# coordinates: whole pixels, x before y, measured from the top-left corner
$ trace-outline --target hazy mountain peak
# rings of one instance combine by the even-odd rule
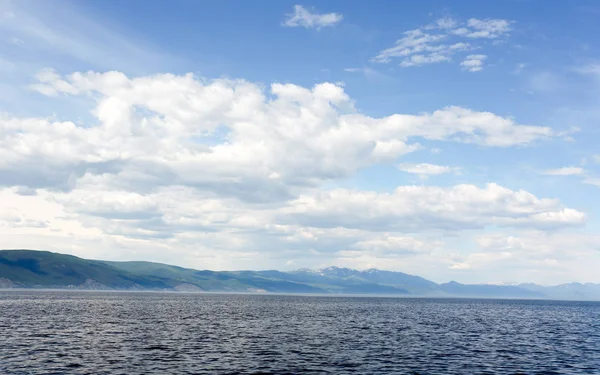
[[[454,297],[536,298],[600,300],[600,284],[582,284],[577,282],[553,286],[542,286],[534,284],[505,285],[485,284],[467,285],[455,281],[439,284],[415,275],[372,268],[362,271],[348,268],[332,266],[316,269],[305,268],[290,272],[272,271],[202,271],[149,262],[115,262],[88,260],[69,255],[41,251],[23,250],[0,250],[0,288],[38,288],[158,290],[215,291],[299,293],[376,294]]]

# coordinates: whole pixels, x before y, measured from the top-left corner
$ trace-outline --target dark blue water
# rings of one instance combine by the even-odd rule
[[[600,303],[531,301],[417,299],[243,295],[74,292],[12,292],[0,292],[0,374],[177,374],[262,373],[461,374],[600,374]]]

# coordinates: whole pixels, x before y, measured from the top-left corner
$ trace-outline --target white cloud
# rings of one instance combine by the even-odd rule
[[[284,21],[283,25],[289,27],[295,27],[314,28],[319,29],[328,26],[333,26],[342,21],[343,17],[341,14],[335,13],[312,13],[300,5],[295,5],[293,13],[288,15],[288,18]]]
[[[577,175],[581,175],[585,173],[585,169],[578,167],[562,167],[562,168],[547,170],[542,173],[546,175],[564,176]]]
[[[514,259],[513,253],[509,252],[499,252],[489,253],[483,252],[481,253],[472,253],[467,256],[463,261],[454,263],[450,267],[451,269],[460,270],[465,270],[480,269],[487,266],[491,264],[499,264],[499,262]]]
[[[584,183],[600,187],[600,178],[588,178],[583,181]]]
[[[382,237],[360,241],[355,244],[357,250],[357,255],[365,255],[365,249],[369,255],[375,255],[379,257],[394,256],[410,254],[429,253],[433,250],[444,245],[442,241],[424,241],[413,237],[399,236],[384,236]],[[347,252],[343,255],[349,255]]]
[[[433,53],[428,55],[412,55],[401,62],[400,66],[404,67],[417,66],[439,62],[450,61],[450,59],[448,56],[438,53]]]
[[[381,231],[422,232],[432,230],[480,229],[489,226],[506,226],[544,228],[557,228],[583,225],[586,221],[586,215],[576,210],[562,207],[556,199],[540,199],[525,191],[514,191],[491,183],[482,188],[471,185],[459,185],[449,188],[422,186],[400,186],[392,193],[361,192],[339,189],[314,195],[303,195],[292,203],[283,211],[287,218],[293,218],[293,222],[305,226],[324,227],[339,226],[367,230]]]
[[[395,58],[400,58],[400,66],[407,67],[444,62],[451,62],[454,54],[479,48],[481,46],[473,44],[475,39],[482,38],[495,39],[507,36],[510,31],[511,21],[496,19],[481,20],[475,19],[470,19],[460,27],[456,28],[461,23],[449,17],[436,20],[433,24],[404,32],[404,36],[396,41],[394,46],[383,50],[371,60],[380,63],[386,63]],[[470,55],[461,65],[470,71],[481,71],[482,61],[486,55]]]
[[[584,255],[590,257],[571,266],[571,278],[594,266],[590,252],[597,250],[597,239],[577,233],[587,216],[554,200],[494,185],[401,186],[389,193],[328,188],[346,184],[358,171],[384,162],[417,174],[456,173],[461,169],[444,165],[403,163],[404,155],[418,151],[451,154],[459,147],[485,152],[487,147],[525,146],[563,134],[543,126],[521,124],[511,117],[452,106],[425,113],[396,113],[374,116],[361,112],[340,84],[323,83],[310,87],[287,84],[265,85],[244,80],[206,79],[188,75],[163,74],[130,76],[116,71],[62,75],[53,70],[40,71],[32,88],[53,99],[38,98],[41,105],[50,103],[57,114],[47,118],[0,114],[0,248],[29,248],[48,249],[93,258],[154,260],[200,268],[223,269],[296,267],[334,264],[398,269],[448,280],[448,267],[476,270],[492,270],[496,264],[509,264],[500,271],[511,275],[522,266],[534,271]],[[14,13],[0,24],[8,48],[17,52],[31,51],[32,70],[49,61],[67,72],[73,66],[94,70],[161,71],[174,59],[83,15],[43,5],[11,2]],[[447,17],[403,35],[400,42],[379,54],[375,61],[392,61],[405,67],[463,61],[466,55],[481,52],[509,36],[512,25],[492,20],[460,21]],[[319,14],[298,5],[286,26],[316,28],[341,24],[342,14]],[[373,78],[384,78],[378,70],[366,67],[347,70]],[[467,242],[475,235],[476,249],[462,248],[457,237]],[[486,232],[498,230],[510,241],[494,238]],[[598,68],[591,64],[580,72],[595,75]],[[596,178],[584,176],[586,182],[600,186]],[[64,112],[74,100],[78,110]],[[9,68],[24,69],[11,59]],[[16,114],[28,112],[10,106]],[[589,272],[588,280],[598,276]]]
[[[478,54],[476,55],[468,55],[460,64],[463,68],[463,69],[468,71],[471,72],[478,72],[482,70],[483,70],[483,62],[487,57],[486,55]]]
[[[307,253],[316,261],[324,258],[326,263],[337,253],[358,252],[386,257],[424,253],[440,245],[439,241],[343,228],[316,228],[277,224],[276,218],[279,208],[244,204],[238,201],[207,196],[188,188],[167,188],[146,195],[110,189],[104,186],[86,186],[69,193],[50,193],[41,189],[36,196],[22,196],[9,189],[0,190],[0,223],[1,243],[4,248],[28,246],[65,252],[70,250],[77,255],[115,259],[131,257],[174,262],[188,266],[218,268],[218,262],[228,262],[227,267],[247,268],[270,261],[281,266],[280,261],[292,258],[305,262]],[[148,249],[162,249],[162,255]],[[103,247],[103,242],[112,247]],[[202,259],[193,259],[200,254]],[[244,259],[238,259],[242,253]]]
[[[453,106],[428,113],[373,117],[360,113],[342,87],[327,82],[307,88],[291,84],[274,84],[267,88],[244,80],[207,80],[188,75],[164,74],[131,78],[120,72],[59,74],[52,70],[41,71],[32,88],[58,101],[65,95],[87,98],[92,104],[90,121],[76,122],[61,118],[20,118],[5,114],[0,117],[0,208],[0,247],[45,248],[94,258],[155,260],[213,269],[280,267],[291,260],[299,266],[364,260],[378,265],[376,258],[428,257],[431,268],[436,264],[431,253],[442,248],[441,232],[455,232],[491,226],[509,226],[553,229],[582,225],[585,214],[561,206],[559,202],[491,185],[481,188],[467,184],[446,188],[401,186],[391,194],[341,190],[323,191],[323,186],[354,175],[361,169],[385,162],[398,164],[403,155],[423,148],[420,142],[433,141],[476,144],[482,147],[523,146],[556,135],[550,128],[517,124],[513,119]],[[412,165],[424,173],[439,172],[438,166]]]
[[[427,29],[451,29],[455,28],[458,24],[456,20],[451,17],[447,16],[448,17],[443,17],[436,20],[435,20],[433,24],[426,27],[424,28]]]
[[[397,114],[379,118],[370,117],[357,112],[352,101],[340,86],[329,83],[319,84],[309,89],[290,84],[274,84],[267,90],[244,80],[200,80],[191,75],[178,76],[167,74],[132,79],[119,72],[97,73],[75,73],[64,78],[51,71],[43,71],[33,88],[46,95],[62,94],[91,96],[98,102],[92,112],[97,120],[96,124],[81,126],[69,121],[53,122],[47,119],[3,117],[0,121],[0,170],[4,175],[3,184],[70,189],[84,176],[104,176],[115,184],[133,189],[178,184],[248,200],[270,200],[287,199],[305,188],[317,186],[324,181],[350,176],[360,169],[382,162],[395,160],[420,148],[418,139],[470,143],[493,147],[523,145],[554,135],[550,128],[517,124],[511,119],[458,107],[451,107],[420,115]]]
[[[442,48],[438,45],[432,45],[447,37],[444,35],[433,35],[426,33],[419,29],[404,32],[404,37],[396,41],[396,46],[381,51],[373,60],[377,62],[389,62],[392,57],[404,57],[423,52],[439,52]]]
[[[425,32],[420,29],[415,29],[404,33],[405,36],[397,41],[395,46],[382,51],[372,60],[376,62],[388,62],[395,57],[402,57],[401,66],[407,67],[446,61],[450,61],[452,54],[456,52],[470,49],[472,47],[467,43],[454,43],[450,45],[438,43],[447,37],[446,35],[435,35]]]
[[[460,168],[457,167],[443,166],[426,163],[402,163],[397,167],[402,171],[409,173],[423,175],[435,175],[449,173],[456,173],[460,172]]]
[[[446,282],[451,279],[469,283],[488,283],[500,280],[516,282],[535,282],[546,285],[554,285],[576,281],[585,282],[598,280],[597,270],[600,265],[599,247],[600,237],[596,234],[584,233],[577,231],[544,231],[523,229],[477,233],[461,244],[461,247],[472,245],[472,249],[466,252],[453,249],[452,241],[444,241],[438,246],[431,242],[426,244],[427,250],[409,255],[400,255],[393,257],[385,257],[383,251],[374,254],[364,253],[350,253],[348,257],[339,257],[338,265],[355,267],[360,266],[367,267],[410,269],[415,274],[432,274],[431,279],[440,282]]]
[[[472,18],[467,21],[466,26],[453,31],[453,33],[470,38],[483,38],[494,39],[508,34],[511,30],[511,21],[500,19],[489,19],[483,20]]]
[[[555,285],[562,282],[583,281],[593,279],[594,267],[581,267],[581,261],[595,262],[599,259],[595,256],[600,248],[598,245],[600,238],[597,234],[593,234],[577,232],[523,230],[515,233],[499,232],[482,234],[475,236],[474,241],[477,245],[477,250],[456,262],[456,268],[466,268],[488,274],[497,274],[506,280],[506,273],[512,273],[511,279],[517,281],[531,280],[531,275],[536,275],[537,281],[546,284]]]
[[[580,212],[562,208],[558,201],[537,198],[527,192],[513,191],[494,185],[481,188],[465,185],[446,188],[403,186],[391,194],[337,190],[326,192],[316,192],[288,203],[268,204],[243,203],[238,200],[204,193],[195,189],[174,186],[161,188],[151,192],[134,192],[112,188],[97,180],[81,181],[74,191],[58,193],[39,189],[36,195],[19,195],[17,188],[0,190],[0,242],[4,248],[27,247],[47,249],[95,258],[112,259],[145,259],[213,269],[237,268],[280,267],[291,259],[301,265],[330,264],[337,259],[345,261],[368,259],[370,263],[386,269],[384,259],[397,265],[399,258],[416,257],[438,269],[462,262],[473,263],[473,259],[444,260],[444,253],[449,245],[437,231],[447,232],[454,235],[485,226],[508,226],[542,228],[562,228],[581,225],[584,218]],[[589,248],[589,242],[578,246],[582,251]],[[307,199],[313,200],[308,210]]]

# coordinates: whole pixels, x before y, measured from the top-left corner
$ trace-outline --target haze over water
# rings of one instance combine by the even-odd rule
[[[596,374],[600,371],[597,354],[600,347],[600,303],[509,300],[426,299],[260,295],[87,292],[12,291],[0,293],[0,374],[155,374],[294,373],[496,374]]]

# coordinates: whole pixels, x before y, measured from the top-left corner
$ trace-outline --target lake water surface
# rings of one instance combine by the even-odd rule
[[[191,374],[260,373],[461,374],[600,374],[600,303],[582,302],[346,297],[149,293],[0,291],[0,374]]]

